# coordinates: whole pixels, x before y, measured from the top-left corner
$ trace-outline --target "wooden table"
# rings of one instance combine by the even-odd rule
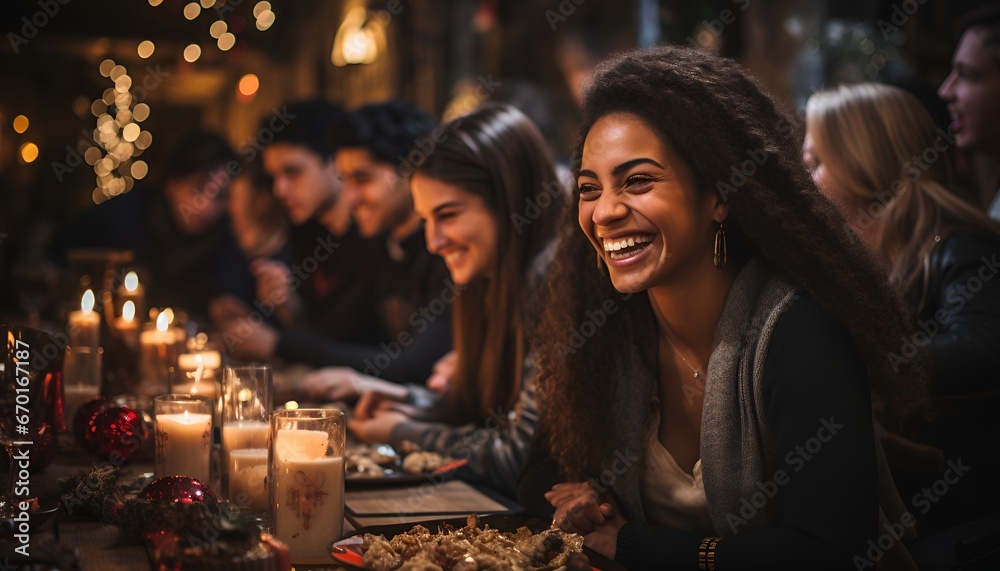
[[[412,522],[467,515],[474,512],[479,514],[516,512],[521,508],[509,501],[460,481],[436,481],[432,479],[408,486],[350,489],[345,493],[345,510],[344,533],[348,534],[361,527]],[[153,569],[145,547],[138,543],[121,538],[117,526],[98,522],[76,519],[60,514],[57,521],[48,522],[32,535],[31,543],[33,556],[48,547],[58,545],[76,551],[83,571],[145,571]],[[42,473],[32,475],[31,494],[43,497],[54,494],[59,490],[58,479],[88,470],[96,461],[80,452],[60,453],[56,461]],[[153,471],[151,461],[127,464],[124,468],[135,474]],[[0,570],[5,569],[3,558],[17,545],[4,541],[0,545]],[[328,566],[307,568],[341,569],[332,563]],[[307,567],[295,566],[299,571]]]

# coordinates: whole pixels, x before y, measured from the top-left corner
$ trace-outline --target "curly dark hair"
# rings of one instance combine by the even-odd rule
[[[805,289],[817,302],[847,325],[868,365],[873,394],[892,423],[924,407],[926,381],[918,360],[890,363],[889,354],[900,351],[900,340],[912,331],[903,304],[888,286],[885,273],[850,231],[836,207],[817,190],[801,160],[800,137],[763,89],[734,61],[673,45],[615,55],[598,67],[586,94],[581,135],[574,152],[574,171],[579,171],[584,139],[598,118],[620,111],[641,117],[670,144],[691,171],[697,193],[714,192],[728,204],[727,230],[730,263],[741,265],[754,256]],[[568,209],[549,288],[548,309],[536,337],[544,376],[541,381],[543,418],[542,431],[551,441],[552,454],[569,478],[587,479],[601,472],[597,461],[614,453],[615,419],[595,423],[609,403],[634,396],[617,394],[615,379],[628,374],[624,352],[646,345],[656,336],[652,310],[647,295],[622,296],[593,262],[596,253],[575,220],[577,209]],[[620,300],[621,309],[588,339],[589,347],[615,347],[615,351],[582,350],[566,358],[567,325],[586,322],[586,313],[610,300]],[[753,175],[732,183],[730,174],[750,157],[749,153],[764,159]]]

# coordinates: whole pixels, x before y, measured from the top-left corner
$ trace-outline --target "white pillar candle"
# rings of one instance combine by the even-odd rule
[[[234,421],[224,425],[222,435],[223,447],[228,450],[234,450],[246,448],[266,448],[269,425],[263,421]]]
[[[81,302],[81,310],[70,312],[68,317],[69,321],[69,346],[76,348],[90,348],[95,353],[100,344],[100,314],[93,310],[96,301],[92,290],[88,289],[83,295]]]
[[[278,429],[273,447],[275,456],[272,461],[274,484],[274,519],[273,523],[276,537],[288,544],[292,561],[300,563],[324,563],[330,560],[327,546],[342,535],[343,519],[344,465],[343,456],[326,456],[328,436],[326,431]]]
[[[167,391],[168,379],[172,368],[176,366],[175,362],[177,335],[168,325],[168,318],[165,312],[158,315],[155,329],[144,330],[140,334],[140,360],[139,367],[140,383],[139,392],[145,395],[152,396],[163,394]]]
[[[264,448],[233,449],[229,455],[229,499],[241,509],[253,513],[267,513],[269,495],[266,485],[266,478],[268,471],[268,450]]]
[[[160,477],[173,475],[188,476],[210,485],[211,414],[190,413],[186,410],[182,413],[156,415],[156,476]]]

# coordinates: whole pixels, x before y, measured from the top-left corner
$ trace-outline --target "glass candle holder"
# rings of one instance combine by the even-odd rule
[[[336,410],[320,409],[275,410],[270,417],[270,441],[269,481],[271,493],[271,522],[274,535],[289,546],[291,562],[296,563],[328,563],[330,559],[328,544],[340,538],[343,528],[345,466],[344,457],[346,423],[344,413]]]
[[[223,492],[226,498],[248,514],[265,516],[268,512],[269,489],[265,484],[268,468],[268,446],[269,418],[272,408],[272,370],[270,365],[250,364],[226,366],[223,372],[222,410]]]
[[[188,476],[210,486],[212,437],[212,423],[213,401],[204,398],[187,395],[165,395],[154,398],[155,420],[155,474],[157,478],[167,476]]]

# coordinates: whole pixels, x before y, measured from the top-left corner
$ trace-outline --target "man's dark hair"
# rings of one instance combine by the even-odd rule
[[[258,139],[262,141],[270,141],[266,144],[284,143],[306,147],[325,161],[331,158],[337,149],[339,140],[338,128],[348,113],[341,107],[322,99],[315,99],[285,104],[280,111],[288,118],[284,121],[275,121],[271,114],[261,121]],[[264,133],[270,134],[265,138]]]
[[[997,63],[1000,63],[1000,3],[992,3],[970,12],[962,18],[961,25],[962,33],[971,30],[976,30],[982,33],[983,46]]]
[[[430,115],[408,102],[395,99],[381,103],[366,105],[350,113],[347,118],[342,133],[341,147],[351,147],[367,149],[376,161],[395,165],[406,157],[418,139],[425,137],[435,129],[437,123]]]
[[[236,155],[226,140],[217,134],[206,132],[195,132],[184,137],[178,144],[166,165],[166,178],[171,179],[179,179],[199,173],[208,173],[220,167],[224,167],[231,161],[236,160]]]

